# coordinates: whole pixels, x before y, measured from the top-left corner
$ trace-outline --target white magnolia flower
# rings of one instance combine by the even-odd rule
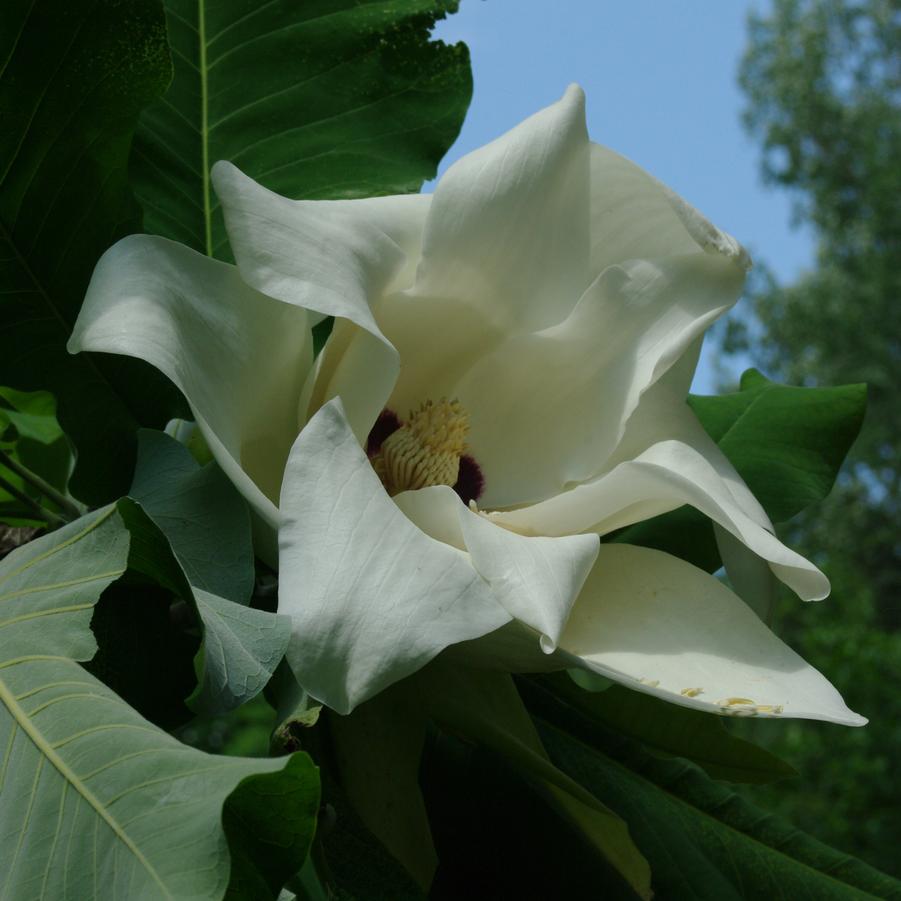
[[[582,92],[574,86],[560,101],[451,167],[432,195],[298,203],[271,193],[224,162],[213,173],[237,266],[216,262],[160,237],[132,236],[116,244],[99,263],[69,347],[141,356],[163,371],[184,391],[214,455],[279,543],[280,610],[294,618],[288,660],[304,688],[341,713],[418,669],[447,648],[465,663],[525,671],[580,666],[660,698],[713,712],[792,716],[862,725],[828,681],[774,636],[744,601],[709,574],[660,551],[599,540],[619,528],[689,503],[716,522],[728,560],[767,568],[806,600],[825,597],[829,586],[822,572],[779,542],[764,511],[684,403],[704,330],[739,297],[749,260],[738,243],[629,161],[587,139]],[[325,316],[336,316],[335,328],[315,362],[309,329]]]

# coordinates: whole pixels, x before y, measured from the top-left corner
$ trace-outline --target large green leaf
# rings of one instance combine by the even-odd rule
[[[232,709],[255,696],[264,688],[284,654],[291,634],[289,618],[247,606],[254,583],[254,565],[249,514],[246,504],[214,462],[200,468],[186,447],[163,433],[144,430],[140,433],[137,469],[130,493],[163,535],[181,571],[173,576],[167,548],[151,550],[141,570],[164,583],[196,608],[204,632],[200,683],[189,704],[198,712],[211,713]],[[142,529],[151,547],[156,539]]]
[[[853,385],[825,388],[806,388],[778,385],[751,368],[743,374],[739,392],[717,396],[689,396],[689,402],[706,430],[726,454],[774,522],[781,522],[826,497],[835,481],[841,465],[862,424],[866,400],[865,385]],[[721,559],[711,521],[688,506],[623,529],[614,536],[616,541],[656,548],[674,554],[712,572],[720,567]]]
[[[457,9],[458,0],[270,0],[166,0],[167,20],[176,76],[166,96],[143,112],[131,169],[148,231],[170,237],[209,255],[228,257],[223,220],[209,182],[210,166],[219,159],[229,160],[273,190],[292,198],[343,198],[416,191],[436,170],[438,162],[458,134],[472,92],[467,48],[429,41],[429,32],[436,20]]]
[[[645,747],[657,754],[687,758],[700,765],[711,777],[735,782],[759,784],[798,775],[792,767],[767,751],[730,733],[720,717],[665,702],[651,696],[615,685],[602,692],[586,692],[562,674],[543,677],[543,683],[561,699],[590,718],[596,719],[625,736],[641,741]]]
[[[0,338],[0,384],[24,390],[49,389],[58,398],[60,422],[80,450],[72,482],[73,494],[92,503],[106,502],[125,491],[133,462],[134,431],[139,423],[162,425],[180,405],[176,390],[160,375],[140,361],[84,355],[72,357],[64,350],[97,257],[117,238],[139,227],[138,209],[128,188],[127,164],[131,137],[141,107],[164,90],[171,74],[159,0],[73,0],[64,4],[7,0],[0,9],[0,117]]]
[[[316,770],[305,754],[275,761],[217,757],[190,748],[151,725],[75,661],[88,659],[96,647],[89,625],[92,609],[103,589],[122,573],[128,559],[130,537],[117,506],[109,506],[11,553],[0,565],[0,749],[0,876],[3,898],[220,899],[228,884],[253,884],[268,890],[234,894],[234,898],[275,898],[278,891],[259,856],[262,844],[282,844],[280,877],[301,865],[311,840],[319,800]],[[289,799],[295,815],[285,831],[267,820],[271,811]],[[269,808],[261,811],[259,797],[270,794]]]
[[[752,898],[815,898],[824,901],[871,898],[901,899],[901,883],[830,847],[748,804],[728,787],[707,778],[694,764],[683,760],[660,758],[633,741],[607,729],[533,682],[524,682],[522,688],[530,710],[536,715],[542,740],[555,763],[623,817],[652,868],[652,886],[658,898],[724,901]]]

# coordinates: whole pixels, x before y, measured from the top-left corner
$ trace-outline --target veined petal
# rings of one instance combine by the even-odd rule
[[[584,93],[572,85],[560,101],[537,113],[495,141],[463,157],[446,172],[437,186],[425,226],[422,255],[414,292],[419,297],[451,298],[480,308],[494,321],[519,331],[546,327],[562,320],[590,282],[588,263],[589,149],[584,116]]]
[[[166,374],[184,393],[216,459],[258,513],[273,527],[276,522],[276,504],[286,457],[297,433],[296,400],[313,357],[307,311],[279,302],[252,289],[241,278],[235,266],[217,262],[167,239],[133,234],[110,248],[99,260],[68,346],[71,353],[83,350],[122,354],[144,359]]]
[[[472,452],[486,476],[484,506],[499,507],[534,502],[560,492],[568,483],[581,482],[598,472],[617,445],[643,393],[673,366],[711,323],[738,299],[744,280],[744,269],[720,254],[695,253],[655,261],[635,260],[607,268],[585,293],[565,322],[534,334],[514,336],[473,364],[452,391],[470,413]],[[510,451],[528,447],[528,453]]]
[[[340,400],[331,400],[315,414],[295,442],[286,469],[281,498],[279,611],[292,617],[293,631],[287,657],[298,681],[311,695],[343,714],[382,689],[421,668],[447,646],[483,635],[510,621],[510,616],[496,601],[464,552],[431,538],[414,525],[388,496],[344,417]]]
[[[269,191],[224,161],[213,166],[213,183],[222,205],[230,241],[242,277],[260,292],[322,315],[340,317],[359,327],[365,334],[358,343],[366,347],[352,360],[341,362],[345,372],[331,389],[315,392],[318,404],[341,392],[357,438],[362,442],[391,392],[399,367],[396,351],[383,336],[370,306],[387,291],[401,290],[409,284],[419,252],[423,223],[432,199],[427,195],[411,195],[342,201],[293,201]]]
[[[867,720],[848,709],[837,690],[818,672],[768,630],[747,605],[713,577],[686,562],[659,551],[609,543],[601,547],[600,554],[561,637],[558,654],[625,685],[675,703],[726,715],[779,716],[821,720],[849,725],[864,725]]]

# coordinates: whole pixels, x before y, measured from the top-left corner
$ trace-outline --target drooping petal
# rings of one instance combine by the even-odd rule
[[[471,414],[470,446],[486,477],[483,505],[497,507],[534,502],[560,492],[569,483],[580,482],[597,473],[617,445],[643,393],[673,366],[712,322],[738,299],[744,280],[744,269],[720,254],[695,253],[655,261],[635,260],[605,269],[563,323],[535,334],[514,336],[473,364],[452,391]]]
[[[784,545],[741,507],[713,465],[692,447],[680,441],[672,440],[657,443],[633,460],[621,463],[605,475],[531,507],[491,515],[496,522],[529,534],[558,535],[588,530],[603,534],[689,503],[732,533],[755,553],[767,560],[776,576],[805,600],[818,600],[828,595],[829,581],[814,565]]]
[[[502,528],[459,503],[458,510],[463,536],[474,567],[491,588],[498,601],[515,619],[539,633],[542,650],[549,654],[554,650],[572,607],[596,559],[600,545],[598,535],[586,534],[557,537],[526,537]]]
[[[558,651],[592,670],[635,689],[681,705],[729,715],[785,716],[854,725],[865,725],[866,719],[849,710],[835,688],[818,672],[768,630],[748,606],[712,576],[683,561],[659,551],[625,545],[603,544],[598,558],[561,637]]]
[[[331,400],[315,414],[295,442],[286,468],[281,497],[279,612],[292,616],[293,631],[287,657],[299,683],[312,695],[342,714],[425,664],[447,646],[483,635],[510,621],[510,616],[496,601],[464,552],[429,537],[408,519],[386,493],[345,418],[339,400]]]
[[[129,355],[146,360],[167,375],[185,395],[217,461],[255,509],[273,527],[277,521],[275,504],[287,455],[296,435],[296,400],[312,360],[309,316],[305,311],[260,294],[244,283],[235,267],[208,258],[174,242],[158,237],[135,235],[124,238],[105,253],[97,265],[68,347],[71,352],[86,350]]]
[[[419,252],[423,223],[432,199],[427,194],[342,201],[292,201],[265,189],[227,162],[218,162],[213,169],[213,183],[222,205],[229,237],[242,277],[260,292],[326,316],[340,317],[359,327],[364,348],[357,356],[366,369],[341,378],[333,390],[342,392],[358,440],[362,441],[387,399],[398,373],[397,353],[383,337],[370,306],[387,291],[400,290],[409,284]],[[336,394],[327,392],[323,401]]]
[[[377,334],[369,303],[387,290],[400,290],[407,287],[412,271],[406,268],[418,259],[423,227],[431,202],[430,195],[405,195],[337,201],[292,201],[263,187],[228,162],[220,161],[213,166],[212,181],[223,210],[230,242],[244,279],[263,292],[319,313],[348,319]]]
[[[495,141],[465,156],[448,170],[437,185],[425,227],[421,262],[413,292],[420,298],[449,298],[481,308],[494,322],[503,324],[505,331],[535,330],[562,321],[590,282],[588,263],[589,149],[584,116],[584,93],[572,85],[560,101],[537,113]]]
[[[527,537],[497,526],[485,517],[470,510],[453,490],[445,486],[434,486],[425,489],[403,492],[395,497],[396,504],[413,523],[430,536],[467,552],[475,569],[490,587],[496,599],[519,624],[532,631],[529,638],[532,648],[538,640],[545,653],[553,651],[573,605],[597,557],[599,540],[595,533],[557,537]],[[496,636],[500,643],[507,644],[509,636]]]
[[[708,461],[736,502],[749,517],[768,531],[774,531],[772,524],[764,509],[719,447],[706,431],[686,400],[699,344],[696,344],[655,384],[644,393],[629,420],[620,442],[600,472],[608,471],[621,462],[634,459],[653,445],[666,440],[678,440],[690,446]]]

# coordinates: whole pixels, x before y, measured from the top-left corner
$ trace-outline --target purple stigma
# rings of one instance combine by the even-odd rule
[[[464,455],[460,457],[458,478],[453,488],[464,503],[468,505],[472,500],[478,500],[483,493],[485,482],[484,476],[477,462],[470,455]]]
[[[366,446],[366,453],[371,458],[379,452],[384,441],[403,425],[396,413],[386,408],[379,415],[368,436]]]

